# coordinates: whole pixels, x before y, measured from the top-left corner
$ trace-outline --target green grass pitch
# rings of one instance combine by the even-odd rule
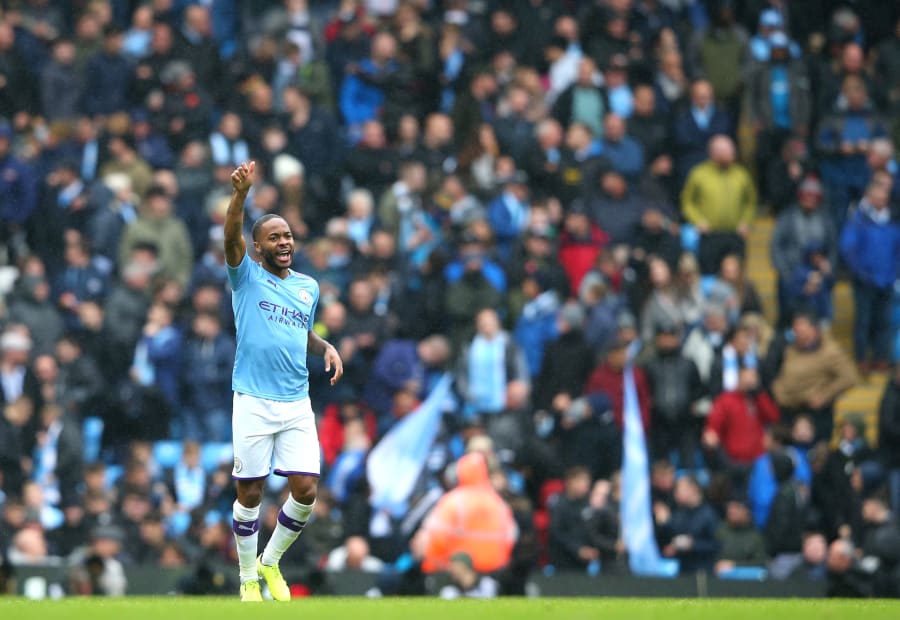
[[[817,600],[663,599],[556,598],[441,601],[435,598],[416,598],[368,600],[361,598],[308,598],[281,604],[269,601],[252,605],[251,611],[234,598],[203,598],[159,597],[111,599],[88,598],[33,602],[22,599],[0,599],[0,618],[12,620],[52,620],[56,618],[78,620],[206,620],[244,617],[248,612],[254,620],[296,618],[371,620],[474,620],[504,618],[519,620],[617,619],[638,620],[739,620],[743,619],[836,620],[900,619],[900,601],[851,601]]]

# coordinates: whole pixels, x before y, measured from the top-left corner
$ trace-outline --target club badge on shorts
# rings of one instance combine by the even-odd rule
[[[243,467],[243,464],[240,458],[236,457],[234,459],[234,472],[236,473],[240,473]]]

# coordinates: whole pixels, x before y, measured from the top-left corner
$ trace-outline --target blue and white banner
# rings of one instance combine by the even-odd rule
[[[440,428],[442,417],[447,401],[451,397],[452,375],[448,373],[441,377],[425,400],[417,408],[395,424],[370,452],[367,464],[367,476],[370,488],[370,504],[377,511],[386,511],[396,518],[402,517],[408,509],[408,501],[421,474]]]
[[[650,487],[648,455],[634,374],[633,359],[637,352],[632,349],[624,374],[623,423],[623,458],[621,482],[622,486],[621,519],[622,536],[628,553],[630,570],[637,576],[673,577],[677,575],[679,568],[678,561],[661,557],[654,534]]]

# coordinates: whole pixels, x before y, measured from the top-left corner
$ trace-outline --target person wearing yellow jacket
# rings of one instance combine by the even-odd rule
[[[686,221],[695,226],[700,235],[698,257],[702,274],[717,273],[722,258],[730,254],[744,255],[744,243],[756,212],[757,194],[753,181],[747,170],[735,161],[735,145],[729,137],[717,134],[709,142],[709,159],[695,166],[689,174],[681,195],[682,212]]]

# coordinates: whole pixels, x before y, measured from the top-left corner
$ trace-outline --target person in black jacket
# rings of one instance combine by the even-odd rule
[[[715,511],[705,499],[702,489],[696,479],[690,476],[684,476],[677,481],[675,489],[676,508],[664,523],[659,523],[663,536],[658,542],[662,545],[663,555],[679,559],[681,574],[689,574],[702,570],[711,571],[719,549],[719,543],[716,537],[719,524]]]
[[[886,500],[877,496],[871,496],[864,501],[862,509],[863,525],[862,548],[864,558],[876,558],[878,563],[873,575],[874,595],[880,597],[900,598],[900,526],[894,514],[889,510]]]
[[[557,570],[583,570],[593,561],[597,561],[600,556],[599,549],[591,545],[588,530],[588,521],[591,515],[588,499],[591,483],[591,474],[586,467],[576,466],[567,470],[565,478],[565,491],[550,508],[549,549],[550,562]]]
[[[890,497],[890,506],[895,514],[900,514],[900,366],[896,366],[892,379],[886,385],[879,408],[878,424],[879,438],[879,457],[887,475]]]
[[[803,541],[803,531],[806,519],[806,503],[793,480],[794,465],[790,457],[784,452],[779,451],[771,453],[771,460],[778,488],[776,496],[771,506],[765,532],[766,545],[769,555],[775,558],[782,555],[796,555],[802,553]]]
[[[655,327],[655,351],[644,367],[652,395],[652,404],[651,414],[653,431],[650,438],[653,445],[652,453],[656,459],[670,458],[672,452],[677,452],[677,465],[692,468],[698,446],[702,419],[693,414],[693,405],[706,395],[696,365],[680,353],[680,329],[673,323],[661,323]]]
[[[552,409],[562,395],[572,398],[580,394],[587,378],[594,365],[594,354],[592,348],[585,342],[583,329],[585,314],[579,305],[567,304],[560,313],[557,322],[557,328],[560,334],[557,340],[546,345],[541,369],[534,386],[534,402],[537,409]]]

